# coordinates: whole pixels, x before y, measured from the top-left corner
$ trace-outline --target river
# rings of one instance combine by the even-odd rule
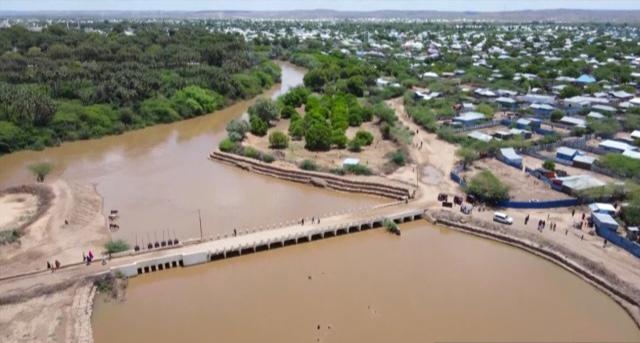
[[[149,274],[131,280],[124,303],[98,301],[93,316],[95,342],[263,342],[487,342],[510,341],[543,342],[603,342],[638,341],[640,334],[631,318],[608,297],[572,274],[538,257],[502,244],[431,226],[422,222],[402,225],[403,234],[399,238],[381,230],[359,233],[216,262],[194,267]]]
[[[161,240],[163,235],[183,239],[200,237],[198,210],[201,214],[204,237],[227,234],[237,229],[275,224],[305,216],[315,216],[339,210],[346,210],[386,202],[382,199],[334,192],[293,183],[288,183],[242,171],[237,168],[208,160],[207,156],[226,135],[225,126],[230,119],[243,115],[254,100],[237,103],[225,109],[205,116],[165,125],[160,125],[99,139],[67,143],[40,151],[24,151],[0,157],[0,188],[33,181],[26,167],[30,163],[47,160],[56,165],[52,177],[61,177],[67,180],[95,184],[104,201],[104,211],[118,210],[120,230],[113,234],[114,238],[123,238],[132,243]],[[266,96],[276,97],[302,82],[305,70],[282,62],[282,82],[266,92]]]
[[[205,341],[242,342],[271,341],[291,342],[488,341],[639,341],[640,334],[632,320],[612,300],[588,284],[551,263],[511,247],[422,223],[404,225],[401,239],[377,230],[192,267],[145,275],[131,280],[125,303],[114,303],[97,298],[93,318],[95,342],[200,342]],[[224,126],[231,119],[243,115],[253,101],[244,101],[216,113],[185,121],[94,140],[74,142],[36,152],[21,152],[0,157],[0,188],[32,180],[25,167],[30,163],[47,159],[56,165],[53,177],[95,184],[104,201],[104,211],[118,209],[121,229],[113,235],[133,242],[175,235],[182,239],[199,236],[198,209],[202,215],[204,235],[229,234],[235,227],[260,226],[329,212],[383,203],[382,199],[338,193],[263,177],[208,160],[206,156],[225,135]],[[303,70],[283,63],[283,83],[265,93],[273,97],[302,82]]]

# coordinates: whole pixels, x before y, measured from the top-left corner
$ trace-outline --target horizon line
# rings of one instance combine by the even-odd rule
[[[38,10],[0,10],[0,13],[37,13],[48,12],[52,13],[75,12],[83,12],[87,13],[96,12],[116,12],[139,13],[167,12],[180,13],[217,12],[276,12],[325,11],[347,13],[365,13],[388,12],[429,12],[452,13],[497,13],[520,12],[564,11],[570,10],[573,11],[598,12],[621,12],[636,11],[640,12],[640,9],[635,8],[625,9],[598,9],[559,7],[561,8],[527,9],[505,10],[440,10],[420,9],[416,10],[406,9],[389,9],[367,10],[344,10],[324,8],[306,9],[263,10],[220,9],[205,9],[183,10],[170,10],[166,9],[148,10],[99,9],[69,10],[46,9]]]

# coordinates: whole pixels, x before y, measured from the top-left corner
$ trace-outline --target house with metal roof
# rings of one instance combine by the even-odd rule
[[[606,185],[605,183],[589,175],[576,175],[570,176],[556,178],[557,181],[561,183],[562,188],[565,192],[570,194],[574,194],[580,191],[589,189],[593,188],[602,187]]]
[[[602,104],[597,104],[592,106],[592,109],[599,112],[603,113],[614,114],[618,112],[618,110],[614,107]]]
[[[571,162],[578,155],[578,151],[575,149],[570,148],[562,146],[563,147],[558,147],[556,151],[556,160],[561,160],[561,162]]]
[[[579,168],[590,170],[595,162],[596,158],[591,156],[578,154],[574,157],[572,162],[574,167]]]
[[[593,76],[585,74],[582,75],[576,79],[576,83],[578,84],[585,85],[592,84],[596,82],[596,80]]]
[[[473,131],[467,134],[467,136],[471,138],[485,142],[490,142],[493,138],[492,136],[482,132],[478,131]]]
[[[486,120],[486,116],[482,113],[470,111],[462,114],[453,118],[452,121],[457,124],[459,124],[466,127],[476,125]]]
[[[600,142],[598,146],[603,149],[610,152],[623,153],[628,150],[632,151],[636,149],[635,147],[624,142],[613,140],[605,140],[601,142]]]
[[[540,103],[535,103],[531,105],[530,106],[536,116],[540,117],[547,118],[551,116],[551,114],[555,109],[554,107],[548,104]]]
[[[592,213],[605,213],[611,215],[615,215],[616,211],[615,207],[611,204],[607,203],[593,203],[589,205],[588,206]]]
[[[501,149],[500,150],[500,155],[503,161],[513,166],[520,168],[522,167],[523,158],[519,155],[516,152],[513,148],[503,148]]]
[[[547,104],[552,105],[556,103],[556,97],[552,95],[527,94],[521,97],[521,101],[532,104]]]
[[[560,123],[571,126],[576,127],[585,128],[586,126],[586,122],[584,119],[570,116],[564,116],[560,119]]]
[[[630,158],[640,160],[640,152],[638,151],[631,150],[627,150],[623,152],[622,155]]]
[[[594,111],[591,111],[591,112],[587,114],[587,118],[590,118],[600,120],[606,118],[602,113]]]
[[[592,219],[594,224],[597,230],[602,229],[606,229],[614,231],[618,230],[619,226],[618,222],[610,215],[605,213],[592,213]]]
[[[508,97],[500,97],[496,98],[495,102],[500,105],[500,107],[504,110],[513,111],[517,110],[518,106],[517,102],[515,99]]]

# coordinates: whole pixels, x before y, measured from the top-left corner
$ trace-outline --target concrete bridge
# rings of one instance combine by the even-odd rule
[[[204,242],[169,250],[155,252],[155,257],[138,256],[139,260],[110,268],[114,272],[118,272],[128,277],[132,277],[142,274],[180,267],[189,266],[278,248],[368,230],[379,228],[383,227],[384,220],[389,219],[399,224],[424,218],[424,209],[418,208],[399,208],[395,207],[381,212],[389,212],[385,214],[374,215],[361,219],[336,221],[326,220],[330,223],[326,225],[313,224],[299,225],[252,233]]]

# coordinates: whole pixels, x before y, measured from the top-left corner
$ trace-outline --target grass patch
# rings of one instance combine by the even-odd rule
[[[0,245],[10,244],[16,242],[20,237],[20,235],[18,231],[14,229],[10,230],[8,230],[0,231]]]
[[[129,250],[130,248],[129,244],[126,241],[122,240],[117,240],[113,241],[113,240],[108,242],[104,244],[105,249],[109,254],[116,253]]]

